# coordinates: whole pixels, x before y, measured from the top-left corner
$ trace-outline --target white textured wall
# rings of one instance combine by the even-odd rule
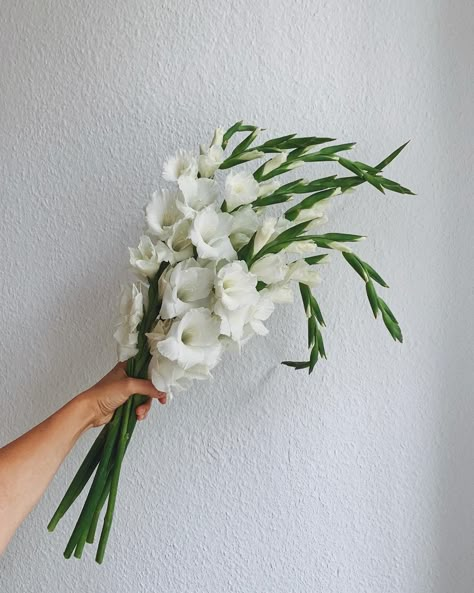
[[[370,236],[359,252],[387,277],[392,287],[387,297],[402,324],[406,338],[403,347],[392,342],[380,322],[373,322],[360,280],[338,258],[325,273],[319,294],[328,324],[326,342],[329,358],[311,377],[279,366],[280,359],[304,355],[304,322],[300,305],[281,310],[271,320],[272,337],[251,343],[242,357],[230,359],[216,371],[216,379],[155,411],[137,433],[126,460],[114,528],[105,565],[97,567],[91,550],[81,562],[61,558],[79,508],[67,516],[52,536],[45,526],[94,435],[86,435],[69,457],[43,500],[22,526],[0,563],[1,593],[121,592],[214,593],[429,593],[471,593],[474,589],[474,456],[472,450],[473,316],[472,267],[473,8],[470,0],[449,3],[435,0],[311,1],[201,1],[103,0],[96,2],[3,0],[0,9],[1,318],[0,361],[1,440],[4,444],[38,422],[113,366],[115,353],[111,335],[119,282],[124,280],[128,246],[138,239],[146,197],[160,182],[160,161],[177,147],[192,147],[207,139],[214,126],[242,118],[280,132],[319,133],[360,142],[356,155],[373,163],[409,137],[413,142],[389,173],[417,191],[418,197],[382,196],[368,187],[336,201],[328,230],[361,232]]]

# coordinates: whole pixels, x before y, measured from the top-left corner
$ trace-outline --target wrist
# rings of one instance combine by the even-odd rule
[[[81,433],[85,432],[96,425],[97,419],[97,411],[96,407],[86,392],[83,392],[72,399],[69,403],[76,411]]]

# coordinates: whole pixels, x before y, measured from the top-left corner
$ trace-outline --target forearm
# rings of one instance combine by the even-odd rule
[[[78,396],[36,427],[0,450],[0,554],[5,548],[16,529],[39,500],[64,459],[80,436],[93,422],[93,414],[87,399]]]

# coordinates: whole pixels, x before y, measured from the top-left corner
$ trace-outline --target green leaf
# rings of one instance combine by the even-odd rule
[[[305,221],[301,223],[295,225],[284,231],[275,238],[269,245],[269,246],[273,243],[278,243],[281,241],[287,241],[292,239],[302,234],[312,221]]]
[[[254,233],[249,242],[245,245],[237,252],[237,256],[238,260],[242,260],[248,263],[251,259],[253,255],[253,250],[255,239],[256,233]]]
[[[324,260],[328,257],[327,254],[320,254],[322,255],[311,256],[303,259],[310,265],[320,264],[319,263]]]
[[[300,212],[304,210],[312,208],[317,202],[330,198],[338,190],[334,189],[328,189],[317,192],[308,196],[299,203],[285,212],[284,215],[288,220],[295,220]]]
[[[256,208],[268,206],[286,202],[292,198],[291,194],[283,194],[275,192],[275,193],[269,195],[264,197],[258,198],[252,204],[253,207]]]
[[[365,239],[365,236],[355,235],[356,234],[334,233],[326,233],[317,237],[331,241],[342,242],[357,242]]]
[[[363,265],[359,259],[355,254],[349,253],[342,253],[343,257],[362,279],[367,283],[369,280],[367,273]]]
[[[376,177],[380,182],[383,187],[393,192],[410,195],[416,195],[411,190],[405,187],[401,186],[398,182],[382,177]]]
[[[285,149],[292,149],[318,145],[321,144],[334,141],[334,138],[329,138],[317,137],[313,136],[311,137],[295,137],[284,142],[280,143],[279,147]]]
[[[310,357],[309,374],[311,374],[318,360],[319,356],[319,350],[318,345],[316,342],[315,344],[311,350]]]
[[[322,336],[321,332],[318,332],[317,339],[317,345],[320,356],[326,359],[327,358],[325,350]]]
[[[262,144],[259,148],[270,147],[274,146],[275,147],[279,147],[280,145],[281,144],[286,142],[290,140],[296,136],[296,134],[295,133],[275,138],[269,140]]]
[[[387,157],[380,162],[375,168],[381,171],[382,170],[395,159],[408,144],[411,141],[407,141],[398,148]]]
[[[234,124],[224,133],[222,146],[224,150],[225,149],[229,141],[233,135],[239,131],[240,127],[243,123],[243,121],[239,121]]]
[[[316,318],[320,325],[324,327],[325,325],[324,319],[321,312],[319,305],[315,297],[311,293],[311,299],[310,301],[312,310]]]
[[[369,279],[366,283],[366,290],[367,296],[375,318],[377,318],[378,313],[379,309],[378,302],[378,298],[373,282]]]
[[[379,284],[387,289],[389,286],[384,280],[367,262],[363,262],[363,264],[369,276]]]
[[[260,130],[257,128],[249,134],[244,140],[237,145],[231,154],[231,158],[234,157],[243,152],[248,148],[257,136]]]
[[[311,293],[310,289],[307,285],[300,283],[299,282],[299,287],[300,291],[306,316],[308,317],[310,316],[312,311],[311,304]]]
[[[296,361],[282,361],[281,365],[282,364],[293,368],[296,370],[307,368],[311,365],[309,361],[304,361],[300,362]]]
[[[334,154],[338,152],[350,150],[354,147],[356,143],[352,142],[353,143],[348,143],[337,145],[330,146],[322,149],[319,152],[319,154],[324,155],[329,155]]]
[[[339,187],[335,182],[337,175],[330,176],[318,179],[308,182],[304,183],[301,179],[299,184],[291,190],[294,193],[311,193],[322,190]],[[279,189],[282,190],[284,186]]]
[[[338,157],[339,163],[345,168],[352,172],[357,176],[362,178],[366,178],[364,176],[364,171],[358,167],[355,163],[349,160],[342,157]]]

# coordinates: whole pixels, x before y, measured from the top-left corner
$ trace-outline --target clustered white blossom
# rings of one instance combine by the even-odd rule
[[[144,284],[155,276],[163,262],[170,264],[161,275],[158,286],[161,308],[154,327],[147,335],[151,356],[149,376],[156,388],[169,394],[188,387],[193,379],[202,380],[210,377],[212,369],[218,364],[225,349],[233,345],[240,347],[255,334],[264,336],[268,331],[264,324],[274,311],[275,303],[292,302],[292,281],[314,286],[319,280],[317,272],[303,259],[293,259],[314,250],[314,244],[296,243],[279,253],[265,255],[248,269],[246,262],[238,259],[237,253],[255,234],[253,250],[255,255],[276,236],[294,224],[307,220],[325,222],[324,204],[319,204],[292,223],[283,218],[261,216],[251,205],[256,199],[276,191],[280,185],[274,180],[258,183],[250,172],[228,172],[221,190],[214,176],[224,159],[222,146],[223,130],[218,128],[210,146],[201,146],[199,156],[182,150],[165,162],[163,176],[166,181],[174,183],[174,187],[155,192],[146,208],[146,230],[137,247],[130,249],[130,263]],[[138,326],[144,314],[144,289],[142,284],[135,284],[123,293],[120,309],[121,317],[115,336],[118,343],[120,360],[125,360],[137,354]],[[285,161],[287,153],[281,153],[265,163],[267,173]],[[220,209],[225,199],[225,212]]]

